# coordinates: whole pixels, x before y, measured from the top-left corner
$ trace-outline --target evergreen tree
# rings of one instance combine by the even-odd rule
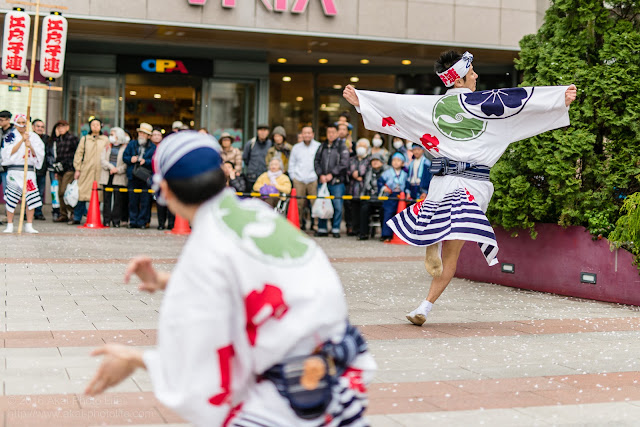
[[[545,21],[537,34],[525,36],[520,43],[521,51],[515,67],[523,73],[523,86],[563,85],[576,84],[579,96],[570,109],[571,127],[543,134],[511,145],[492,171],[495,192],[488,214],[491,221],[506,228],[529,228],[534,236],[534,223],[539,222],[586,226],[594,235],[608,236],[620,215],[620,208],[626,197],[640,190],[640,29],[640,1],[554,0],[545,15]]]

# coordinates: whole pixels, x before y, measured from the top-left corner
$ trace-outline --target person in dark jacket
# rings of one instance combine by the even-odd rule
[[[64,201],[64,193],[71,182],[73,182],[75,173],[74,162],[75,153],[79,143],[79,138],[69,132],[70,127],[68,122],[64,120],[60,120],[54,126],[50,137],[51,149],[53,153],[53,169],[55,173],[55,177],[58,181],[59,187],[58,195],[60,206],[60,216],[54,221],[58,223],[66,223],[73,218],[73,207],[67,205]]]
[[[41,139],[45,146],[45,157],[41,168],[36,170],[36,176],[37,184],[41,199],[44,204],[45,199],[46,181],[47,174],[49,174],[51,182],[55,180],[51,162],[53,155],[53,151],[50,144],[49,137],[46,133],[45,123],[39,119],[32,120],[32,129]],[[42,206],[35,209],[34,220],[44,220],[46,219],[43,213]],[[53,208],[53,219],[55,220],[59,215],[59,208]]]
[[[148,176],[150,179],[152,172],[152,160],[156,147],[150,140],[152,134],[153,128],[149,123],[141,123],[138,129],[138,139],[130,141],[124,153],[123,158],[124,162],[128,165],[127,172],[129,195],[129,228],[148,228],[147,218],[150,216],[149,211],[151,208],[151,195],[148,190],[150,189],[149,183],[149,179],[143,179],[143,173],[138,172],[134,173],[134,169],[138,168],[142,168],[148,171]],[[141,190],[141,192],[136,192],[133,190]]]
[[[346,200],[344,210],[347,221],[347,235],[352,236],[358,235],[360,228],[360,215],[361,201],[359,198],[362,191],[364,177],[370,166],[370,157],[369,159],[370,143],[367,138],[362,138],[357,141],[355,149],[356,155],[350,157],[350,163],[348,181],[348,187],[347,194],[353,196],[355,200]]]
[[[370,156],[370,166],[365,175],[362,184],[362,191],[360,196],[368,196],[375,198],[381,195],[382,190],[379,186],[378,183],[383,173],[389,167],[384,163],[385,157],[382,153],[375,153]],[[377,213],[382,220],[381,212],[382,202],[375,200],[361,200],[360,207],[359,235],[357,240],[365,240],[369,239],[370,228],[369,227],[369,219],[373,213]]]
[[[246,168],[246,178],[247,188],[253,188],[254,183],[260,175],[267,171],[266,157],[269,150],[273,145],[272,140],[268,138],[269,134],[269,126],[262,124],[264,125],[259,125],[257,131],[258,135],[245,144],[242,158]]]
[[[336,126],[330,124],[327,128],[327,141],[322,144],[316,153],[314,165],[316,173],[319,178],[319,185],[327,184],[330,194],[336,197],[332,201],[334,212],[331,232],[334,238],[340,238],[340,226],[342,219],[343,202],[342,198],[346,192],[345,184],[349,166],[349,151],[345,143],[338,140],[338,132]],[[327,219],[319,219],[317,232],[314,234],[319,237],[328,236]]]

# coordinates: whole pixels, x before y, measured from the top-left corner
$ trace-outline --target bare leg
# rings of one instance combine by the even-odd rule
[[[10,224],[13,222],[14,214],[13,212],[6,211],[7,217],[7,223]]]
[[[452,240],[443,242],[442,256],[443,270],[441,275],[433,279],[426,300],[433,303],[439,298],[454,276],[456,271],[458,258],[465,241],[459,240]]]
[[[442,273],[433,279],[426,300],[421,303],[421,305],[406,316],[409,321],[416,325],[421,326],[426,320],[427,315],[430,310],[433,303],[437,300],[453,278],[456,270],[458,258],[465,241],[457,240],[443,242],[442,253]]]

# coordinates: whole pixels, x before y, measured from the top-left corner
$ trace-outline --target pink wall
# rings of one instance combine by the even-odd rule
[[[566,229],[554,224],[537,224],[538,237],[532,241],[527,231],[519,231],[518,237],[511,237],[511,233],[499,228],[495,229],[499,250],[498,256],[499,264],[492,267],[488,266],[477,244],[469,242],[463,247],[458,264],[456,277],[520,288],[603,301],[640,305],[640,276],[638,268],[633,263],[633,255],[624,249],[611,252],[607,239],[593,241],[585,227],[570,227]],[[597,273],[597,285],[580,283],[580,272]],[[515,264],[515,274],[501,273],[501,263]]]

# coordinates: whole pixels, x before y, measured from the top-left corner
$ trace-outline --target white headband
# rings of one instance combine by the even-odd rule
[[[467,51],[463,54],[462,58],[451,67],[447,70],[442,73],[437,73],[438,77],[442,80],[446,87],[450,87],[454,85],[455,81],[460,78],[463,78],[467,75],[472,63],[473,59],[473,55]]]

